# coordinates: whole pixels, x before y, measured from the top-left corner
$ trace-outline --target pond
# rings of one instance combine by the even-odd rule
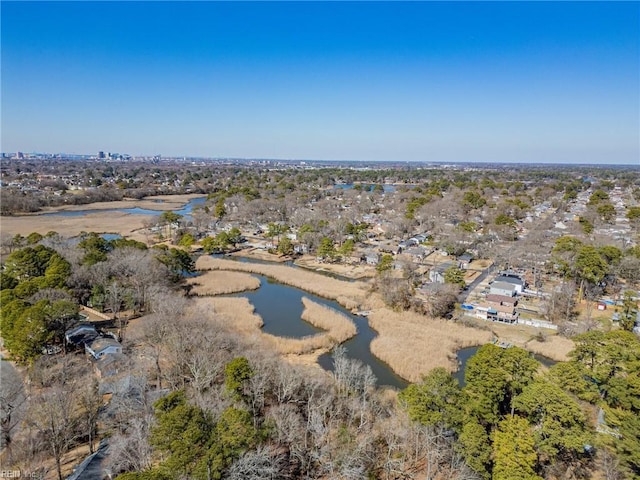
[[[123,238],[122,235],[115,233],[104,233],[99,236],[108,241],[115,240]]]
[[[481,347],[477,346],[463,348],[457,351],[457,357],[459,365],[459,369],[452,374],[458,381],[461,387],[464,387],[466,383],[464,378],[467,362],[477,351]],[[537,354],[532,354],[533,358],[539,361],[543,365],[548,368],[556,364],[557,362],[547,357]]]
[[[370,327],[366,318],[354,315],[336,302],[309,293],[300,289],[281,284],[262,275],[254,275],[261,280],[261,286],[258,290],[232,295],[238,297],[245,297],[254,305],[256,313],[260,315],[264,322],[263,330],[273,335],[298,338],[315,334],[322,331],[301,319],[303,309],[302,297],[306,297],[313,301],[338,311],[352,319],[357,326],[357,333],[354,337],[343,344],[348,358],[356,359],[369,366],[376,377],[378,386],[387,386],[401,389],[409,385],[406,381],[397,375],[383,362],[375,357],[370,350],[370,342],[377,334]],[[323,369],[331,371],[333,367],[333,362],[330,353],[321,356],[318,362]]]
[[[114,212],[130,214],[150,215],[157,216],[162,214],[163,210],[158,210],[146,209],[138,207],[134,207],[130,208],[114,208],[94,209],[61,211],[45,213],[41,216],[51,216],[72,217],[83,216],[92,213],[106,213]],[[207,197],[199,197],[190,200],[181,208],[177,210],[173,210],[173,212],[186,217],[190,216],[195,206],[204,205]],[[162,203],[161,199],[158,203]]]

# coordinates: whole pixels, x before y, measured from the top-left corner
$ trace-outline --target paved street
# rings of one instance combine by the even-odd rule
[[[26,400],[24,388],[20,374],[10,362],[4,360],[1,352],[0,354],[0,394],[0,413],[2,425],[2,431],[3,435],[0,435],[0,449],[4,449],[4,434],[8,429],[11,435],[15,435],[25,414]]]

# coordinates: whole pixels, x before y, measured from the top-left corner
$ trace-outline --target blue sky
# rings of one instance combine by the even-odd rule
[[[252,158],[589,163],[640,164],[640,8],[639,2],[279,2],[1,2],[2,32],[2,151],[92,153],[99,150],[123,153]]]

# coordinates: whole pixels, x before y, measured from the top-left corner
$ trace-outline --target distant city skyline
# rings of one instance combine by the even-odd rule
[[[613,164],[640,164],[640,4],[636,2],[41,2],[1,2],[2,17],[2,152],[96,154],[100,151],[145,156],[305,160]]]

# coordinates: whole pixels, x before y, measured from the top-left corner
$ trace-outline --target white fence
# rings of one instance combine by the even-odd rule
[[[539,320],[531,319],[532,320],[524,319],[519,319],[517,323],[519,324],[531,326],[538,328],[544,328],[548,329],[557,330],[558,326],[552,323],[543,320]]]

